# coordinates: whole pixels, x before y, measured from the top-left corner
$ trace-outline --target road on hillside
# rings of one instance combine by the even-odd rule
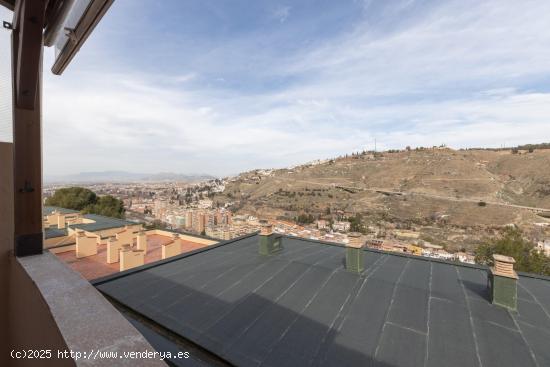
[[[314,185],[339,188],[347,191],[356,192],[373,192],[388,195],[411,196],[420,196],[450,201],[475,203],[484,202],[488,205],[492,205],[529,210],[537,213],[546,212],[550,212],[550,209],[546,208],[533,207],[514,204],[489,201],[473,198],[460,198],[449,196],[444,196],[432,194],[415,192],[413,191],[408,192],[404,191],[396,191],[391,189],[379,188],[363,188],[339,185],[332,183],[325,183],[282,177],[276,178],[278,179],[289,181],[298,182]]]

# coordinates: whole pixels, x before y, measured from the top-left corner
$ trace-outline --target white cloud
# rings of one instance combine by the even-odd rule
[[[286,21],[290,14],[291,7],[289,6],[278,6],[273,12],[272,16],[281,23],[283,23]]]
[[[217,87],[198,83],[200,72],[185,73],[175,77],[161,72],[155,75],[132,73],[80,73],[67,80],[45,77],[45,169],[50,174],[103,169],[125,169],[133,171],[197,171],[225,174],[256,167],[283,166],[372,147],[375,136],[381,149],[420,145],[429,146],[444,143],[453,147],[497,146],[550,140],[550,90],[539,85],[550,73],[550,32],[546,31],[550,20],[550,2],[542,0],[513,1],[509,0],[478,2],[468,0],[446,2],[415,13],[414,19],[398,28],[380,28],[368,22],[358,25],[354,31],[311,48],[305,47],[291,57],[272,58],[269,70],[261,70],[261,76],[297,80],[275,89],[251,92],[230,89],[231,78]],[[240,55],[247,62],[249,48],[238,41],[215,50],[215,54]],[[409,2],[406,7],[396,7],[391,14],[398,17],[401,11],[409,11],[417,4]],[[222,68],[227,59],[211,60]],[[288,16],[289,8],[279,14],[283,22]]]

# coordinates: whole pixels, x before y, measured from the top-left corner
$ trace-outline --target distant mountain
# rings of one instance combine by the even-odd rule
[[[149,182],[164,181],[193,182],[205,181],[216,178],[216,177],[206,174],[180,174],[168,172],[163,172],[154,174],[146,173],[137,173],[122,171],[102,171],[100,172],[83,172],[72,175],[68,175],[46,176],[44,179],[46,183],[88,183],[111,182],[136,182],[151,181]]]

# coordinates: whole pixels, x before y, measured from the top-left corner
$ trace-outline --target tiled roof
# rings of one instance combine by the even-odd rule
[[[477,366],[522,367],[550,366],[550,280],[520,276],[518,286],[518,312],[512,312],[488,302],[486,269],[364,250],[366,270],[359,275],[346,271],[343,265],[345,248],[287,237],[283,239],[284,251],[272,256],[258,256],[258,236],[252,236],[206,249],[156,266],[145,267],[96,284],[97,288],[131,311],[141,315],[154,322],[156,328],[195,344],[230,363],[239,366],[378,366],[391,367],[418,366]],[[155,342],[162,333],[158,330],[152,342],[157,349],[165,348],[167,343]]]

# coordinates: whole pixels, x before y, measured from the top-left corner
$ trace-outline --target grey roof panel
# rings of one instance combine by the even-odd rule
[[[488,322],[480,320],[474,324],[477,338],[479,345],[479,351],[483,367],[519,366],[524,367],[536,367],[528,347],[518,330],[513,330]]]
[[[431,298],[429,307],[430,309],[430,318],[428,336],[428,352],[427,367],[436,367],[445,366],[449,367],[478,366],[479,362],[475,346],[475,342],[472,336],[472,332],[468,310],[464,302],[456,303],[447,301],[443,299]]]
[[[353,287],[363,279],[349,272],[334,272],[318,291],[316,295],[300,314],[296,314],[295,318],[288,328],[284,331],[280,338],[263,361],[266,366],[300,366],[309,365],[318,352],[321,344],[332,326],[340,310],[349,299]]]
[[[248,295],[240,302],[219,317],[208,329],[208,333],[215,341],[235,340],[241,336],[253,323],[265,313],[270,303],[268,299],[275,300],[284,293],[287,288],[295,279],[299,279],[306,271],[309,268],[303,264],[297,263],[292,263],[285,267],[282,273],[272,278],[263,287],[258,290],[257,295],[254,294]]]
[[[550,366],[550,347],[549,349],[550,332],[542,328],[532,325],[521,322],[518,322],[519,326],[525,339],[529,345],[534,354],[539,366]]]
[[[376,360],[381,362],[382,366],[419,367],[424,365],[426,349],[426,336],[418,333],[409,329],[405,329],[393,324],[386,324],[382,332],[382,337],[380,343],[380,347],[376,356]]]
[[[43,209],[42,209],[44,217],[45,215],[49,215],[54,211],[58,211],[59,213],[66,214],[72,214],[79,213],[79,211],[65,208],[53,206],[43,206]]]
[[[93,214],[85,214],[83,217],[94,221],[94,223],[87,223],[71,224],[70,227],[80,229],[87,231],[97,231],[114,228],[123,227],[127,225],[133,225],[137,223],[121,219],[109,217]]]
[[[67,228],[59,229],[56,227],[49,227],[44,230],[45,235],[45,239],[55,238],[59,237],[63,237],[68,235]]]
[[[431,290],[431,297],[439,298],[453,303],[464,304],[465,300],[463,290],[460,282],[458,281],[457,276],[456,268],[447,264],[433,262],[432,265]]]
[[[544,310],[539,303],[526,301],[522,299],[518,299],[518,312],[515,316],[516,319],[524,323],[534,325],[545,330],[550,334],[550,319]]]
[[[419,310],[426,310],[428,303],[430,275],[430,262],[423,262],[413,266],[408,266],[405,271],[401,280],[396,288],[394,297],[388,317],[388,321],[409,328],[423,332],[427,331],[427,312],[419,312]]]
[[[351,305],[338,333],[334,338],[334,342],[328,348],[322,364],[327,366],[338,365],[361,365],[372,359],[379,343],[380,335],[392,297],[397,279],[401,274],[408,259],[392,256],[386,256],[370,274],[362,286],[357,296]],[[356,351],[356,353],[350,353],[345,349],[338,346],[345,345],[347,349]]]
[[[331,267],[326,265],[337,263],[340,259],[336,256],[331,256],[321,263],[308,269],[305,274],[295,282],[289,284],[289,288],[285,292],[276,302],[270,302],[262,298],[262,300],[268,302],[266,311],[250,325],[244,334],[237,339],[229,342],[223,353],[235,353],[235,360],[239,360],[243,356],[247,359],[258,361],[262,361],[276,344],[287,328],[289,328],[299,314],[316,295],[318,291],[318,287],[312,287],[312,283],[322,285],[327,282],[332,274]]]
[[[283,252],[270,256],[259,256],[258,251],[258,236],[250,236],[156,266],[144,269],[96,284],[98,289],[167,330],[203,347],[233,364],[241,366],[301,366],[305,365],[340,366],[374,365],[391,367],[445,365],[449,366],[476,365],[481,360],[483,366],[517,366],[546,365],[550,357],[547,340],[550,335],[550,284],[549,280],[520,277],[518,312],[510,312],[489,302],[487,290],[487,270],[365,250],[366,270],[360,274],[349,273],[344,266],[345,248],[293,238],[283,238]]]

